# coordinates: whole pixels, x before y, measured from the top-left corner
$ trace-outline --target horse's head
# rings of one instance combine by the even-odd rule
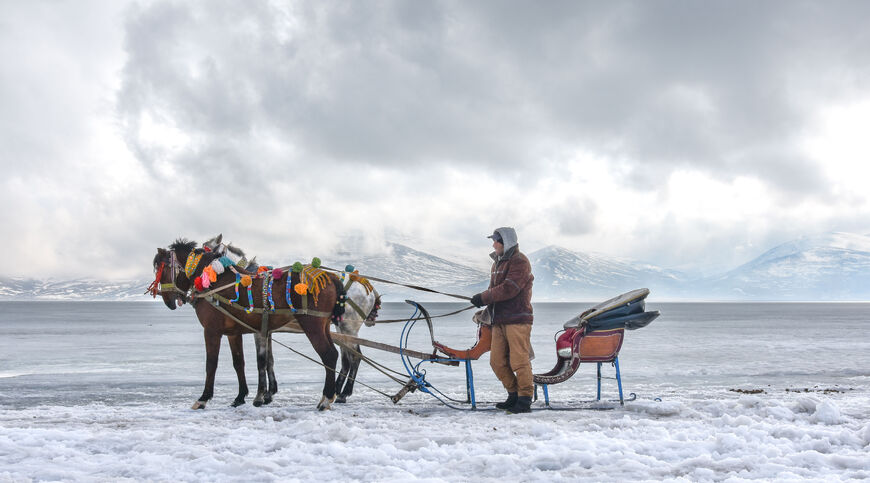
[[[381,307],[381,300],[380,295],[375,290],[375,300],[373,306],[371,310],[366,318],[367,321],[372,322],[376,320],[378,316],[378,312]]]
[[[219,253],[222,255],[226,250],[226,245],[222,245],[222,234],[219,234],[203,243],[202,246],[206,251]]]
[[[249,271],[256,271],[259,265],[257,264],[256,257],[250,260],[248,260],[244,251],[230,243],[222,243],[222,233],[202,243],[202,249],[218,257],[223,256],[227,256],[237,265],[244,270]]]
[[[155,281],[151,288],[151,293],[155,296],[159,294],[168,308],[172,310],[186,302],[191,283],[185,272],[185,264],[191,254],[195,251],[196,243],[185,239],[178,239],[166,249],[158,248],[153,263],[156,276]]]

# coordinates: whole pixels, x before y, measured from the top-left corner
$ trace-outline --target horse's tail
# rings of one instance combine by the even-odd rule
[[[337,295],[335,304],[333,308],[331,319],[336,324],[341,321],[345,312],[345,305],[347,298],[347,293],[344,286],[339,278],[335,275],[330,273],[330,277],[336,289],[336,295]]]

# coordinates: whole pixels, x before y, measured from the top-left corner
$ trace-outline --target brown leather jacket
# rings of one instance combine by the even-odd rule
[[[534,278],[528,258],[520,252],[518,245],[511,248],[501,257],[493,257],[495,261],[491,270],[491,278],[489,288],[481,294],[482,300],[491,316],[492,323],[496,325],[519,324],[531,324],[533,320],[533,313],[531,304],[532,288]]]

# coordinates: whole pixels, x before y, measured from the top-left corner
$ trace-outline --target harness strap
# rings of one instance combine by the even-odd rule
[[[269,335],[269,310],[262,310],[261,329],[261,335],[265,337]]]
[[[214,303],[212,299],[208,299],[216,309],[239,324],[255,333],[258,331],[232,314],[218,303]]]
[[[308,315],[316,317],[328,317],[332,314],[326,312],[311,310],[297,310],[295,313],[292,309],[286,308],[278,308],[273,311],[265,309],[268,313],[272,313],[282,315],[288,315],[292,316],[297,315]],[[226,298],[218,294],[212,294],[205,298],[212,300],[216,300],[232,307],[236,307],[244,310],[244,308],[231,302]],[[263,313],[264,309],[262,308],[254,308],[251,313]]]
[[[367,314],[365,314],[359,305],[355,303],[352,299],[348,298],[345,302],[359,315],[362,320],[364,320],[367,318]]]
[[[360,276],[369,280],[395,285],[397,285],[416,290],[434,293],[464,300],[471,300],[471,297],[460,295],[442,292],[432,289],[415,285],[400,283],[366,275],[360,275]],[[343,271],[321,265],[319,269],[331,271],[337,273],[342,273]]]

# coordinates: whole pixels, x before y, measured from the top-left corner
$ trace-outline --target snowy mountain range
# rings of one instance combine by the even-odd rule
[[[751,300],[812,301],[870,300],[870,236],[845,233],[830,233],[812,237],[803,237],[775,247],[753,260],[721,275],[700,279],[690,277],[683,273],[628,259],[572,251],[558,246],[549,246],[528,254],[535,277],[533,301],[598,301],[639,287],[649,287],[657,299],[684,300]],[[351,263],[365,275],[462,295],[470,295],[485,289],[488,282],[488,271],[416,250],[397,243],[389,243],[387,253],[355,257],[347,252],[325,260],[323,264],[338,268]],[[0,300],[147,300],[142,294],[150,280],[107,281],[103,280],[39,280],[0,277]],[[407,298],[424,301],[450,299],[394,285],[375,283],[385,301],[401,301]]]
[[[707,279],[699,283],[699,290],[716,295],[719,299],[758,300],[870,300],[870,236],[842,233],[831,233],[812,237],[804,237],[775,247],[755,259],[720,276]]]

